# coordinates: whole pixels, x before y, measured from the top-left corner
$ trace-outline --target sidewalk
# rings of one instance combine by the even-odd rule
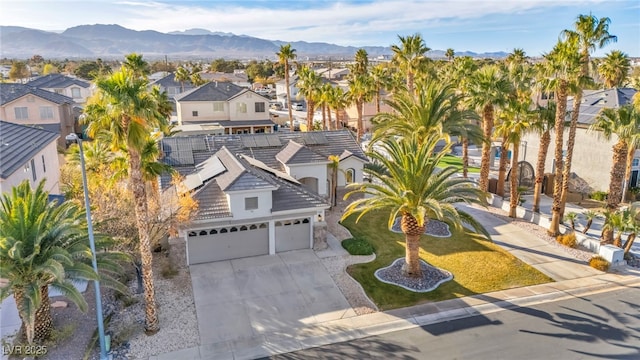
[[[183,359],[187,360],[212,359],[253,359],[372,336],[457,319],[543,303],[561,300],[626,287],[640,287],[640,271],[630,268],[623,268],[614,273],[603,273],[579,262],[565,254],[561,249],[551,246],[545,241],[515,225],[507,223],[482,209],[466,207],[468,211],[489,229],[495,242],[517,257],[554,279],[557,282],[526,287],[510,289],[455,299],[330,321],[312,325],[297,333],[277,336],[265,336],[261,341],[250,343],[243,341],[229,341],[223,344],[200,346],[150,357],[151,360]]]

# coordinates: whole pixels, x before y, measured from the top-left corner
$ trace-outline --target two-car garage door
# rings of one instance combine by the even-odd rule
[[[267,222],[251,224],[238,225],[190,231],[187,238],[187,256],[189,264],[194,264],[269,254],[269,226]],[[275,251],[279,252],[302,249],[309,249],[311,245],[311,229],[310,218],[297,218],[299,219],[281,220],[275,221]]]

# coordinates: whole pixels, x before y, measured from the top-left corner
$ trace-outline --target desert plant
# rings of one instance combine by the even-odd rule
[[[570,232],[570,233],[559,235],[556,237],[556,241],[561,244],[568,247],[572,248],[576,248],[577,246],[577,241],[576,237],[575,232]]]
[[[586,234],[592,225],[593,221],[593,219],[597,216],[597,212],[590,210],[583,213],[584,216],[587,221],[584,230],[583,228],[583,233]]]
[[[606,259],[599,255],[595,255],[597,256],[592,257],[589,262],[589,265],[594,268],[601,271],[607,271],[609,268],[610,264]]]
[[[590,198],[594,200],[601,201],[603,201],[607,199],[608,193],[604,191],[595,191],[590,194],[589,195]]]
[[[370,255],[374,253],[374,248],[366,239],[362,238],[351,238],[342,241],[342,246],[352,255]]]
[[[575,212],[571,212],[566,214],[564,219],[565,221],[570,223],[571,227],[572,230],[575,231],[575,221],[578,217],[578,214]]]

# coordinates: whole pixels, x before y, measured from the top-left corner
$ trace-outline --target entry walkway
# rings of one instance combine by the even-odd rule
[[[371,336],[446,321],[554,301],[625,287],[640,287],[640,271],[630,268],[624,268],[614,273],[604,273],[591,268],[564,254],[561,249],[556,248],[516,225],[510,224],[492,215],[482,208],[465,208],[489,229],[495,242],[501,245],[515,256],[556,280],[556,282],[477,295],[370,314],[332,319],[315,316],[317,321],[287,332],[281,332],[279,337],[256,339],[250,343],[240,340],[228,340],[223,346],[216,348],[205,345],[151,357],[150,360],[181,359],[189,360],[206,359],[252,359]],[[234,327],[238,325],[228,323]]]

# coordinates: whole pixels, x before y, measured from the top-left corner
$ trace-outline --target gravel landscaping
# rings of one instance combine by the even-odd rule
[[[405,258],[397,258],[390,266],[379,269],[374,273],[377,279],[383,282],[399,286],[407,290],[417,292],[428,292],[436,289],[441,284],[453,279],[452,273],[435,267],[422,260],[420,262],[422,273],[422,277],[409,277],[405,275],[402,269],[406,263]]]
[[[427,223],[424,233],[425,234],[430,236],[443,238],[450,237],[452,235],[449,228],[449,225],[441,221],[433,219],[429,219]],[[390,230],[396,233],[402,233],[401,226],[401,217],[395,218],[395,220]]]

